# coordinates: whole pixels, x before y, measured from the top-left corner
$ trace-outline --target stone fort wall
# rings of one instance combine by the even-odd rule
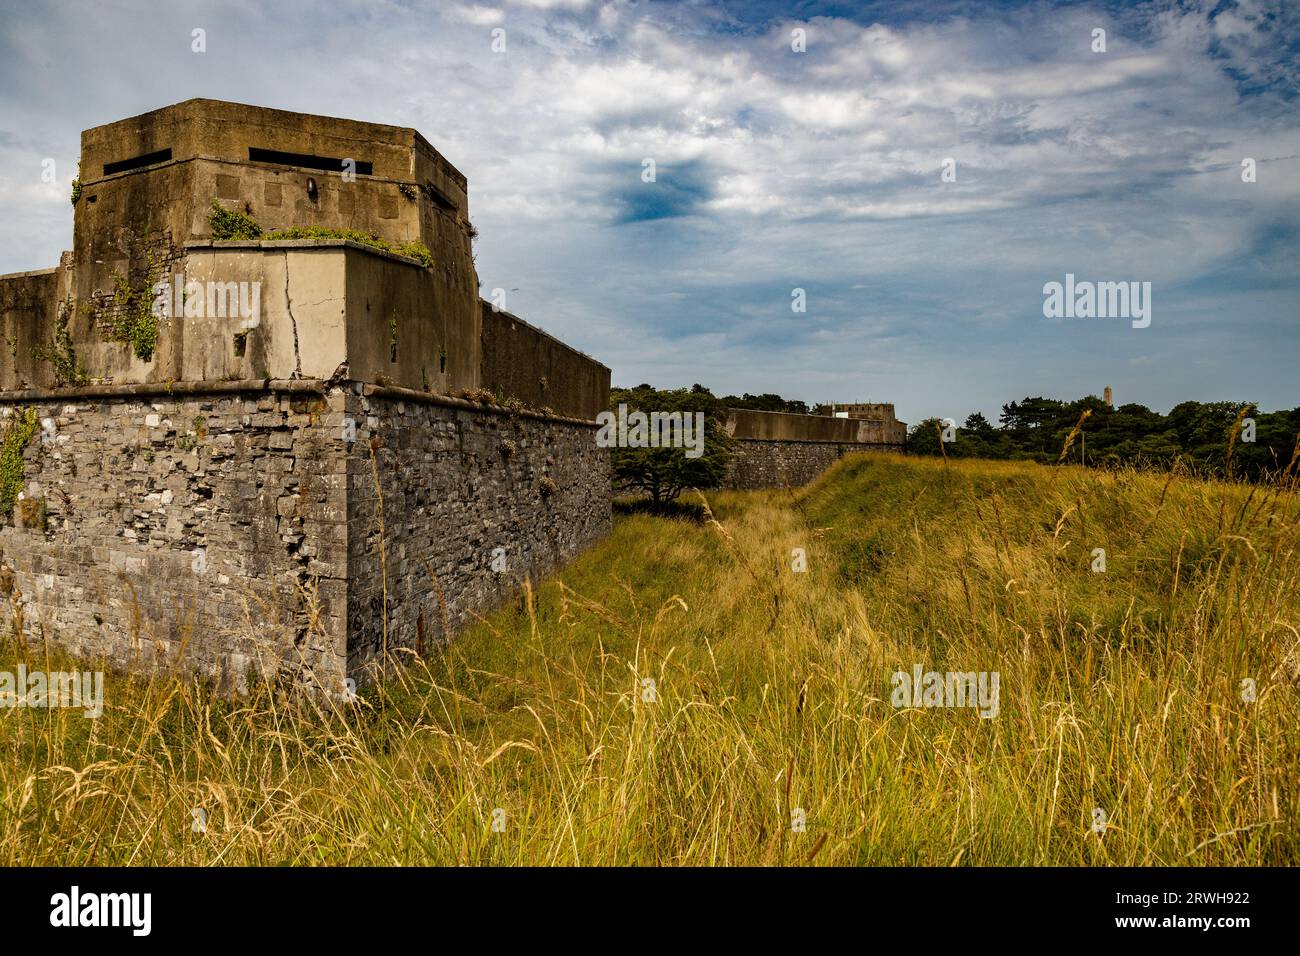
[[[851,443],[796,441],[780,441],[745,439],[736,442],[728,476],[722,487],[733,490],[748,490],[785,487],[798,487],[811,481],[845,455],[882,449],[886,447]]]
[[[100,387],[0,395],[0,414],[6,434],[29,434],[21,453],[21,496],[0,533],[0,583],[15,631],[27,641],[50,639],[79,655],[130,670],[185,669],[237,687],[248,673],[287,670],[306,682],[338,691],[346,677],[366,680],[368,666],[400,647],[427,648],[501,601],[528,575],[536,580],[609,530],[608,463],[595,449],[591,424],[474,405],[460,400],[371,386],[324,389],[319,381],[213,383],[209,385]],[[505,562],[493,567],[494,547],[505,547]]]
[[[892,405],[869,406],[881,410],[882,420],[876,420],[739,409],[729,409],[726,430],[735,441],[732,460],[724,488],[743,490],[789,486],[795,487],[808,483],[846,454],[876,450],[903,450],[907,425],[894,420]]]
[[[440,642],[609,532],[612,518],[609,453],[595,444],[595,416],[608,406],[610,369],[541,330],[478,299],[466,179],[415,130],[203,100],[192,100],[83,132],[80,191],[74,195],[73,247],[55,268],[0,278],[0,586],[19,640],[52,640],[89,659],[136,671],[175,667],[238,686],[249,672],[282,673],[333,690]],[[729,487],[756,488],[806,483],[845,453],[888,445],[897,430],[891,405],[846,407],[847,418],[733,410],[726,429],[740,443]],[[249,215],[265,228],[312,227],[306,238],[218,238],[213,204],[227,215]],[[398,247],[384,251],[339,229],[368,231]],[[240,311],[215,305],[221,288],[239,291]],[[173,301],[156,310],[159,280]]]
[[[533,581],[563,567],[586,547],[608,534],[611,527],[611,475],[608,452],[596,446],[594,422],[420,400],[419,393],[366,386],[361,396],[348,392],[347,408],[357,419],[357,449],[348,459],[349,660],[354,672],[383,662],[385,646],[421,649],[440,643],[519,592],[525,577]]]

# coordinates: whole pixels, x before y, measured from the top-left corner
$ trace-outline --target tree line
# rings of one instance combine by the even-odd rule
[[[1070,402],[1033,396],[1004,404],[996,427],[977,411],[960,422],[928,418],[909,429],[907,449],[914,454],[1033,461],[1044,463],[1066,462],[1102,467],[1129,465],[1163,469],[1181,466],[1208,477],[1234,477],[1257,481],[1296,470],[1297,441],[1300,436],[1300,408],[1261,413],[1253,403],[1188,401],[1178,404],[1165,415],[1134,402],[1115,408],[1093,395]]]
[[[1264,481],[1300,475],[1300,408],[1263,413],[1252,403],[1187,401],[1162,414],[1135,403],[1113,408],[1095,395],[1067,402],[1039,396],[1003,404],[997,426],[977,411],[961,421],[929,418],[910,427],[906,445],[908,453],[951,457],[1036,461],[1047,465],[1062,462],[1097,467],[1131,466],[1165,470],[1177,467],[1202,476]],[[685,457],[681,448],[649,447],[612,447],[611,460],[617,489],[642,495],[655,502],[674,500],[684,488],[715,488],[725,479],[734,445],[724,431],[727,408],[826,415],[830,406],[785,399],[774,393],[716,396],[703,385],[662,391],[644,383],[633,388],[612,388],[610,405],[648,412],[703,412],[705,416],[704,454],[696,458]]]

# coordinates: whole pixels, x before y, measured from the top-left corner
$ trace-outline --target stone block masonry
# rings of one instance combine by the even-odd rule
[[[281,673],[338,692],[348,676],[364,682],[388,649],[427,649],[515,592],[525,574],[536,579],[609,530],[608,462],[594,446],[593,424],[492,408],[406,390],[302,380],[178,386],[111,386],[0,395],[0,419],[7,431],[33,412],[39,427],[22,452],[22,488],[11,519],[0,530],[0,587],[9,601],[12,625],[28,642],[48,640],[86,658],[129,670],[187,669],[236,687],[251,673]]]
[[[845,407],[853,410],[836,416],[810,415],[734,408],[729,410],[725,431],[735,440],[732,460],[724,486],[729,489],[744,490],[803,485],[811,481],[845,454],[878,450],[902,451],[906,437],[906,424],[895,420],[892,405],[855,405]]]
[[[797,487],[810,482],[846,454],[859,453],[872,450],[873,446],[855,443],[796,441],[774,441],[745,439],[735,442],[730,470],[723,487],[735,490],[749,490],[789,486]]]
[[[345,677],[347,447],[337,439],[343,416],[341,394],[325,397],[310,390],[231,389],[169,395],[162,389],[91,388],[21,399],[9,392],[0,403],[6,429],[31,409],[41,426],[23,452],[22,486],[11,522],[0,528],[0,581],[8,591],[14,627],[28,641],[46,639],[88,659],[101,659],[118,668],[147,671],[178,664],[224,682],[240,682],[246,673],[282,661],[321,684]],[[312,614],[307,586],[316,592],[318,607]]]
[[[595,423],[526,413],[502,414],[419,400],[403,390],[366,387],[361,396],[348,393],[349,412],[355,407],[358,442],[348,461],[348,571],[349,665],[354,672],[383,663],[384,647],[428,648],[518,593],[525,576],[533,581],[562,567],[588,545],[609,534],[611,524],[611,475],[608,452],[595,446]]]

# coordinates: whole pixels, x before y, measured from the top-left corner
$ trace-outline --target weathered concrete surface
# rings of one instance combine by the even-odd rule
[[[11,344],[10,361],[0,364],[0,390],[57,384],[49,363],[32,353],[64,332],[91,380],[121,383],[179,380],[232,364],[231,329],[223,327],[224,347],[198,358],[196,348],[213,349],[211,322],[193,341],[172,322],[160,329],[157,353],[141,357],[112,334],[132,310],[123,304],[121,290],[148,297],[153,283],[198,271],[221,283],[266,272],[267,290],[280,278],[271,264],[253,266],[197,249],[196,242],[212,236],[208,220],[213,202],[252,215],[264,229],[315,227],[367,231],[393,243],[421,241],[434,258],[418,280],[387,264],[348,257],[347,272],[360,298],[348,308],[348,322],[369,332],[351,343],[377,343],[353,362],[377,378],[437,391],[478,387],[480,323],[466,180],[421,135],[409,129],[199,99],[191,100],[82,133],[81,192],[75,205],[73,246],[54,278],[0,277],[0,297]],[[267,342],[266,369],[256,354],[229,374],[242,377],[285,374],[270,357],[275,342]],[[410,349],[398,348],[400,369],[390,368],[389,317],[399,310]],[[375,308],[388,310],[377,335],[371,334]],[[337,352],[325,375],[351,357]],[[325,300],[307,296],[299,300],[307,309]],[[344,159],[357,162],[355,175],[345,175]],[[149,161],[120,171],[115,164]],[[273,150],[275,161],[253,150]],[[341,277],[323,290],[336,291]]]
[[[739,409],[728,409],[727,431],[733,438],[784,441],[816,441],[896,445],[900,446],[905,442],[906,425],[893,419],[893,405],[873,406],[874,409],[888,409],[887,415],[878,419],[861,416],[837,417]]]
[[[185,271],[158,277],[174,293],[173,279],[200,283],[215,294],[204,302],[203,314],[158,317],[157,346],[150,361],[140,360],[130,345],[113,339],[104,309],[95,323],[57,296],[61,270],[0,279],[0,306],[7,343],[6,360],[0,364],[0,389],[49,388],[62,384],[50,356],[60,322],[66,323],[74,359],[91,381],[117,384],[329,377],[346,361],[353,379],[380,381],[444,393],[478,386],[480,345],[477,313],[433,308],[440,298],[437,275],[412,261],[345,240],[293,240],[274,242],[191,242],[174,266]],[[242,293],[250,300],[255,287],[257,312],[250,327],[240,311]]]
[[[439,268],[423,269],[397,265],[391,258],[350,256],[347,265],[348,316],[347,327],[350,377],[361,381],[396,385],[445,394],[457,394],[460,390],[480,387],[481,328],[477,309],[439,308],[462,293],[447,284]],[[468,298],[477,300],[473,290]]]
[[[85,131],[82,135],[81,175],[83,187],[74,233],[85,240],[73,249],[80,264],[102,259],[107,267],[128,238],[163,241],[178,249],[191,238],[209,236],[207,219],[212,199],[252,214],[266,229],[306,226],[359,229],[395,242],[421,239],[444,269],[455,274],[465,302],[472,305],[476,285],[470,242],[466,178],[414,129],[202,99],[194,99]],[[317,169],[250,159],[250,148],[340,160],[335,169]],[[105,172],[112,164],[170,149],[169,159],[118,173]],[[357,172],[353,181],[344,180],[344,159],[370,165],[370,173]],[[316,195],[308,194],[309,179],[316,184]]]
[[[870,442],[903,446],[906,441],[906,423],[898,421],[895,416],[895,406],[891,403],[851,403],[847,404],[834,404],[828,407],[832,415],[847,417],[865,424],[864,430],[860,432]]]
[[[245,334],[239,320],[185,320],[185,356],[200,355],[204,364],[187,361],[176,379],[211,380],[233,375],[243,378],[329,377],[346,361],[349,378],[447,394],[478,387],[480,337],[476,314],[433,308],[444,299],[437,274],[409,260],[346,240],[294,240],[270,242],[189,243],[189,277],[222,282],[261,281],[261,325]],[[244,358],[236,356],[235,336],[244,335]]]
[[[368,253],[339,244],[309,246],[239,243],[232,248],[188,245],[183,280],[204,283],[257,285],[259,313],[252,328],[222,300],[216,303],[225,314],[169,318],[160,331],[159,351],[149,380],[193,382],[250,379],[328,378],[346,356],[346,267],[349,256],[368,257]],[[100,377],[110,377],[115,384],[129,381],[123,369],[107,366],[103,359],[93,366]]]
[[[756,439],[780,441],[812,441],[852,443],[858,440],[858,424],[849,420],[831,417],[740,409],[729,409],[726,428],[729,435],[738,439]]]
[[[58,268],[0,276],[0,333],[3,337],[3,349],[0,353],[0,387],[18,387],[53,382],[53,373],[38,356],[49,342],[57,323],[61,308],[66,309],[60,297],[60,284],[63,280],[62,270]]]
[[[568,346],[541,330],[505,311],[496,311],[488,301],[481,301],[482,346],[480,386],[508,398],[515,398],[534,408],[548,407],[558,414],[593,421],[599,412],[608,408],[610,369],[589,356]]]
[[[0,302],[9,358],[0,364],[0,390],[54,387],[81,382],[116,384],[336,376],[454,395],[485,388],[534,407],[591,419],[607,402],[609,369],[514,316],[494,313],[478,299],[465,178],[413,129],[196,99],[89,130],[82,136],[81,191],[75,206],[73,247],[56,270],[0,278]],[[185,314],[159,318],[153,350],[123,342],[123,329],[152,305],[156,284],[178,278],[226,287],[258,283],[259,316],[190,314],[191,295],[185,299]],[[253,216],[264,228],[317,227],[366,230],[394,243],[422,241],[434,257],[429,266],[338,239],[213,243],[208,219],[213,201]],[[63,343],[62,363],[53,360],[51,343]],[[356,162],[355,175],[345,175],[344,159]]]

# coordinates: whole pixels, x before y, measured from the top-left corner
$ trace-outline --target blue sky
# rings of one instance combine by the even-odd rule
[[[482,290],[508,289],[507,307],[611,365],[616,384],[708,385],[718,392],[773,391],[811,401],[895,401],[901,419],[997,412],[1002,402],[1038,393],[1068,399],[1113,385],[1117,398],[1165,410],[1181,400],[1253,400],[1266,409],[1300,405],[1300,4],[1291,1],[1155,3],[671,3],[529,0],[517,2],[147,3],[123,1],[0,10],[0,273],[51,266],[71,240],[69,193],[81,130],[197,95],[417,127],[468,176]],[[1069,272],[1084,280],[1152,282],[1153,322],[1142,330],[1123,320],[1045,320],[1042,287]],[[55,159],[59,182],[41,182],[42,159]],[[192,29],[207,31],[207,53],[191,52]],[[791,312],[792,289],[806,290],[807,312]],[[1242,159],[1256,160],[1256,182],[1242,182]],[[1106,30],[1106,52],[1092,51],[1094,29]],[[943,160],[955,160],[956,182],[942,181]],[[655,182],[642,182],[643,160],[655,160]],[[492,51],[494,29],[505,30],[505,52]],[[806,51],[792,50],[793,30],[804,30]]]

